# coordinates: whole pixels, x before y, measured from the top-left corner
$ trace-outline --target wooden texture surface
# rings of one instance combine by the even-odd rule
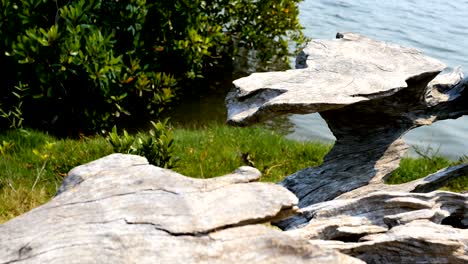
[[[313,244],[336,249],[370,263],[468,263],[468,211],[467,194],[458,194],[446,192],[434,192],[450,180],[468,174],[468,163],[443,169],[426,177],[405,184],[388,185],[384,182],[398,166],[408,148],[401,138],[405,133],[419,126],[428,125],[440,120],[457,118],[468,114],[468,78],[464,78],[460,68],[441,73],[445,67],[443,63],[423,55],[420,51],[370,39],[353,33],[339,33],[336,40],[312,40],[297,58],[297,69],[283,72],[256,73],[234,81],[235,87],[225,99],[228,110],[227,123],[235,125],[248,125],[282,114],[319,112],[337,139],[332,149],[325,157],[322,165],[303,169],[286,177],[280,184],[294,193],[299,199],[300,214],[274,223],[289,234],[308,239]]]
[[[290,215],[296,211],[297,198],[283,187],[273,184],[253,182],[260,177],[259,171],[249,167],[241,167],[233,173],[222,177],[204,180],[189,178],[168,170],[149,165],[144,158],[130,155],[114,154],[73,169],[60,189],[60,193],[49,202],[0,226],[0,263],[204,263],[363,263],[358,260],[322,246],[315,246],[300,238],[294,238],[269,226],[260,224]]]

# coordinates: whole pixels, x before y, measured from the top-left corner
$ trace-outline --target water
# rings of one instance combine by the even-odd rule
[[[337,32],[353,32],[362,34],[375,39],[392,42],[417,48],[429,55],[442,61],[451,68],[461,65],[466,77],[468,70],[468,0],[439,1],[435,0],[389,0],[381,1],[363,0],[343,1],[321,0],[306,0],[300,4],[300,19],[308,37],[319,39],[333,39]],[[418,147],[424,150],[430,148],[447,157],[454,158],[464,155],[468,155],[468,116],[454,120],[447,120],[438,122],[430,126],[417,128],[405,135],[404,139],[409,145]],[[289,118],[294,125],[294,132],[287,137],[300,140],[322,140],[331,141],[335,139],[323,120],[316,114],[309,115],[294,115]]]

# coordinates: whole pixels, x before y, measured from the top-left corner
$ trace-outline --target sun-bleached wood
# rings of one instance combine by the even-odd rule
[[[338,249],[343,253],[359,258],[367,263],[468,263],[468,194],[461,194],[437,191],[425,194],[415,193],[379,191],[358,198],[334,200],[315,204],[301,209],[303,218],[301,222],[290,223],[293,229],[285,232],[292,236],[309,239],[312,244]]]
[[[308,239],[313,244],[337,249],[344,253],[361,259],[369,263],[468,263],[468,211],[467,194],[458,194],[447,192],[434,192],[452,179],[468,174],[468,164],[462,164],[444,169],[418,180],[398,185],[389,185],[384,182],[398,166],[408,148],[401,138],[411,129],[445,119],[454,119],[468,114],[468,78],[464,78],[460,68],[441,73],[445,68],[445,64],[426,56],[417,50],[374,40],[352,33],[338,33],[336,40],[312,40],[297,58],[297,69],[281,72],[256,73],[234,81],[235,89],[228,94],[226,101],[228,112],[227,123],[241,126],[248,125],[280,115],[292,113],[301,114],[317,112],[322,116],[337,139],[332,149],[325,157],[322,165],[303,169],[286,177],[280,184],[295,193],[299,199],[300,214],[275,223],[290,235]]]
[[[468,78],[463,79],[463,74],[458,68],[448,73],[439,74],[446,67],[443,63],[424,55],[418,50],[378,41],[353,33],[339,33],[336,40],[312,40],[297,58],[298,69],[281,72],[256,73],[234,81],[235,89],[229,93],[226,99],[228,111],[228,123],[238,125],[246,125],[278,115],[289,113],[304,113],[319,112],[326,122],[337,140],[321,166],[304,169],[288,176],[280,183],[298,196],[300,208],[316,203],[334,199],[349,192],[367,185],[382,185],[384,180],[397,168],[408,147],[400,138],[409,130],[441,120],[457,118],[468,113]],[[444,177],[450,178],[452,174],[447,172]]]
[[[260,224],[291,215],[296,211],[297,197],[279,185],[255,182],[260,176],[259,170],[249,167],[241,167],[233,173],[225,176],[206,180],[189,178],[169,170],[158,168],[147,163],[146,159],[133,155],[114,154],[73,169],[60,189],[60,193],[49,202],[0,226],[0,263],[201,263],[364,263],[359,260],[325,247],[312,245],[304,239],[291,237],[276,229]]]

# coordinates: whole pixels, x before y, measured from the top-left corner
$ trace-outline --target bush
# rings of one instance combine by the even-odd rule
[[[174,149],[173,148],[173,136],[171,130],[167,128],[168,119],[163,120],[165,121],[155,122],[151,121],[152,128],[148,134],[139,134],[136,136],[129,135],[127,131],[123,129],[123,135],[120,136],[115,125],[107,137],[107,141],[112,145],[114,152],[121,153],[138,155],[146,157],[149,163],[156,166],[166,168],[173,168],[178,159],[173,156]]]
[[[3,117],[10,116],[12,120],[25,118],[28,124],[34,126],[81,130],[94,131],[107,127],[118,119],[133,114],[147,112],[156,115],[172,96],[171,88],[175,83],[174,77],[151,68],[149,62],[141,62],[146,51],[139,34],[141,28],[137,26],[144,24],[146,14],[144,1],[132,1],[127,4],[117,4],[110,6],[104,1],[72,1],[68,4],[60,7],[54,1],[25,0],[12,3],[7,0],[2,0],[3,18],[0,34],[5,40],[6,57],[2,57],[3,63],[11,62],[15,68],[11,76],[15,78],[11,85],[5,84],[1,92],[2,100]],[[14,122],[10,121],[10,125],[18,126],[19,121]],[[19,91],[17,87],[28,87]],[[116,13],[111,16],[105,12]]]
[[[176,83],[185,84],[190,80],[205,76],[214,70],[228,68],[232,61],[243,49],[256,50],[254,55],[267,64],[272,64],[275,58],[282,58],[289,53],[288,42],[292,40],[300,44],[303,38],[297,18],[299,0],[216,0],[212,1],[192,0],[157,1],[133,0],[121,2],[117,0],[72,0],[68,1],[24,0],[16,1],[0,0],[0,48],[6,52],[0,55],[0,64],[5,71],[0,92],[0,126],[19,126],[23,125],[46,128],[90,132],[108,128],[118,121],[122,122],[156,117],[173,96]]]

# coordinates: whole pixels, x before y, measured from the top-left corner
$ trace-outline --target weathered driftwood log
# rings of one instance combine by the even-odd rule
[[[434,191],[441,187],[449,180],[468,173],[468,163],[447,168],[415,181],[397,185],[387,185],[383,182],[397,167],[407,148],[401,139],[402,135],[413,128],[440,120],[459,117],[468,113],[468,78],[463,79],[460,69],[438,75],[446,67],[440,62],[422,55],[419,51],[373,40],[351,33],[337,34],[337,39],[329,41],[321,40],[312,41],[297,58],[297,69],[284,72],[256,73],[234,82],[236,89],[229,93],[226,99],[228,110],[228,124],[246,125],[286,113],[305,113],[318,112],[326,121],[337,140],[321,166],[302,170],[287,177],[280,183],[298,196],[301,214],[276,223],[290,235],[307,239],[313,244],[334,248],[370,263],[468,263],[468,195],[445,192],[422,193]]]
[[[337,139],[334,146],[325,158],[321,166],[302,170],[287,177],[280,183],[298,196],[300,207],[334,199],[355,189],[369,185],[367,191],[381,189],[386,177],[398,167],[399,163],[408,148],[400,138],[408,131],[422,125],[428,125],[436,121],[451,118],[457,118],[468,113],[468,78],[463,79],[462,73],[458,70],[437,76],[446,67],[443,63],[423,55],[420,51],[374,40],[353,33],[337,34],[337,40],[313,40],[298,57],[298,69],[281,72],[255,73],[247,77],[234,81],[236,89],[229,93],[226,99],[228,110],[228,124],[247,125],[270,117],[287,113],[306,113],[319,112]],[[452,173],[445,173],[444,178],[452,177]],[[434,182],[432,189],[441,186]],[[438,179],[439,184],[445,180]],[[421,189],[413,191],[425,191]]]
[[[311,243],[337,249],[344,253],[361,259],[368,263],[468,263],[468,204],[468,195],[448,192],[433,192],[426,194],[383,192],[375,192],[360,198],[335,200],[320,203],[301,209],[305,221],[290,224],[298,229],[287,231],[288,235],[309,239]]]
[[[253,182],[261,176],[257,169],[242,167],[232,174],[222,177],[204,180],[188,178],[174,172],[149,165],[144,158],[128,155],[114,154],[72,170],[61,187],[59,194],[49,202],[0,226],[0,263],[181,263],[363,263],[361,261],[325,247],[312,245],[304,239],[291,237],[278,230],[259,224],[290,215],[296,210],[297,197],[279,185]]]

